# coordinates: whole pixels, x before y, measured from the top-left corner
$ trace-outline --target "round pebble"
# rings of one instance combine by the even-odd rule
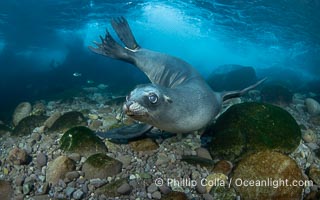
[[[127,183],[122,184],[118,189],[117,187],[117,193],[122,194],[120,195],[125,195],[130,194],[131,190],[131,186]]]
[[[154,191],[156,192],[153,192],[151,196],[152,196],[153,199],[161,199],[161,193],[158,191]]]
[[[77,200],[83,198],[81,197],[85,194],[79,189],[75,191],[72,196],[73,196],[73,198]]]
[[[47,163],[47,157],[44,153],[40,152],[42,153],[38,153],[37,156],[36,161],[37,159],[37,166],[40,168],[46,165]]]
[[[147,189],[148,192],[151,193],[152,193],[158,190],[157,185],[156,187],[155,183],[152,183]]]

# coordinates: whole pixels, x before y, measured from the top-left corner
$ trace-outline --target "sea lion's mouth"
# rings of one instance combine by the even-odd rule
[[[145,116],[147,114],[148,110],[144,107],[139,104],[140,103],[134,102],[126,102],[123,106],[123,110],[126,115],[130,117],[134,117]]]

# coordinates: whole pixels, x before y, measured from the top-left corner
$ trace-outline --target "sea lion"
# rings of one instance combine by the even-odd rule
[[[122,110],[130,117],[134,119],[147,124],[145,129],[151,125],[165,131],[176,133],[188,133],[203,128],[213,120],[220,110],[224,101],[230,98],[237,97],[260,84],[263,80],[243,90],[219,93],[212,90],[201,75],[188,63],[176,57],[162,53],[153,51],[140,47],[134,37],[127,21],[124,17],[111,20],[111,24],[117,35],[124,45],[124,47],[119,44],[115,41],[107,30],[105,38],[100,37],[102,42],[101,44],[96,42],[97,48],[89,47],[93,52],[109,57],[127,62],[133,64],[146,74],[151,82],[151,84],[137,86],[127,97]],[[106,133],[103,137],[108,137]]]

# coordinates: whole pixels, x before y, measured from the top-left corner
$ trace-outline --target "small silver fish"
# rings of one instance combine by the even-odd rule
[[[72,76],[77,77],[81,77],[83,75],[80,73],[76,72],[72,74],[74,75]]]
[[[87,80],[87,84],[93,84],[95,82],[92,80]]]

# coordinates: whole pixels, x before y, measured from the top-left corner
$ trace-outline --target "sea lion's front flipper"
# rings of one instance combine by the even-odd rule
[[[221,95],[223,101],[225,101],[229,99],[239,97],[241,96],[250,90],[251,90],[255,88],[264,82],[267,78],[265,78],[252,85],[244,89],[240,90],[232,91],[222,92]]]
[[[105,139],[124,140],[128,140],[140,137],[144,135],[146,133],[151,130],[153,126],[147,124],[137,123],[131,125],[113,129],[109,131],[105,132],[96,132],[96,135],[100,137],[101,138]]]

